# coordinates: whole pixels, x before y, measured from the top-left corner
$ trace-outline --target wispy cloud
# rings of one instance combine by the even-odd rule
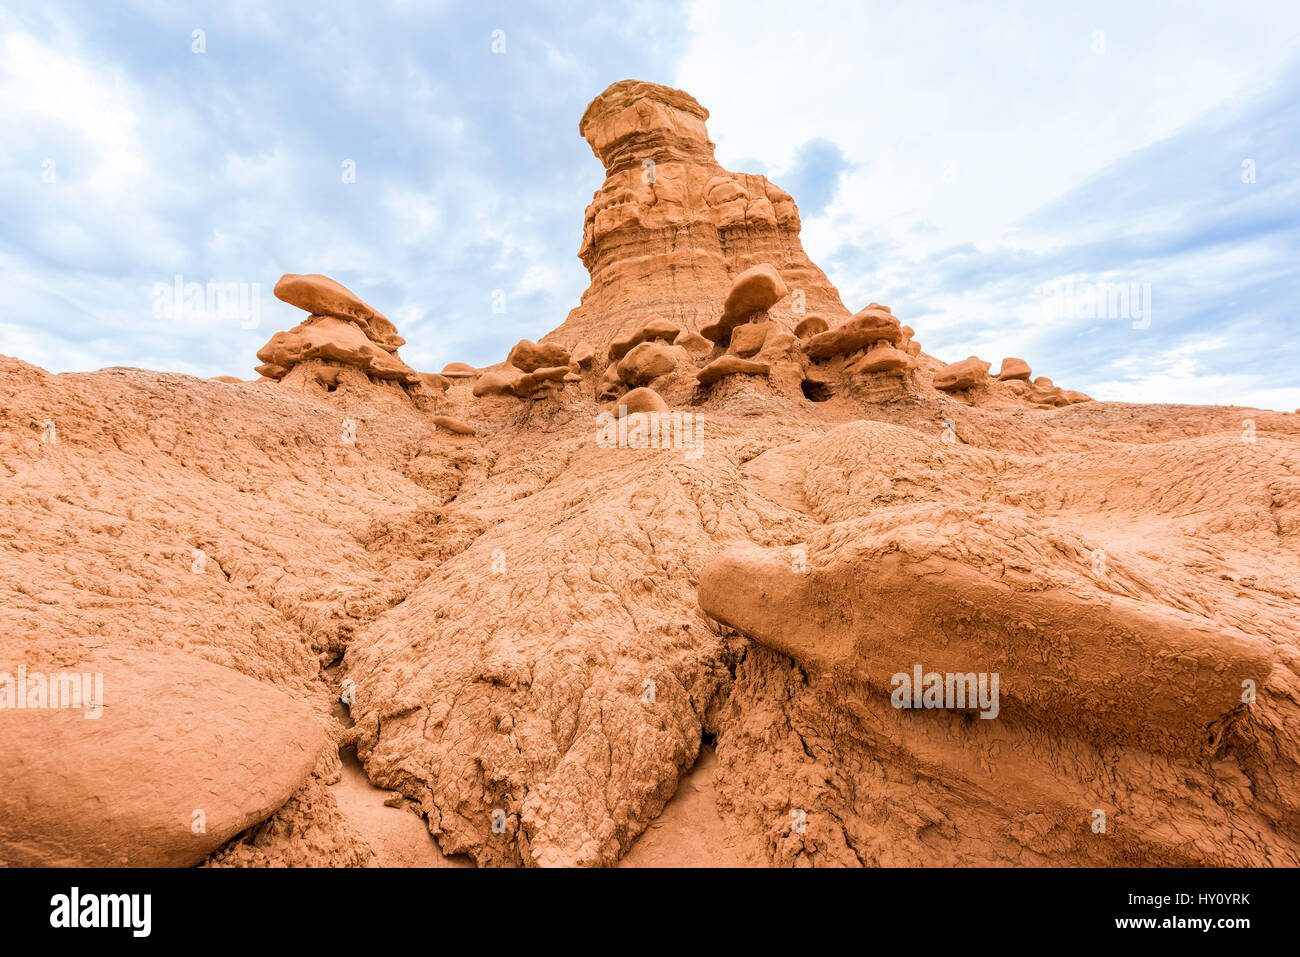
[[[0,15],[0,127],[15,133],[0,148],[0,278],[10,295],[0,318],[0,349],[56,371],[127,363],[202,374],[251,374],[256,349],[301,314],[270,296],[272,283],[284,272],[324,272],[338,278],[402,324],[405,359],[420,368],[438,368],[447,361],[498,362],[514,341],[557,326],[587,284],[577,257],[583,208],[604,174],[575,128],[588,100],[612,81],[632,75],[666,79],[660,64],[673,61],[675,13],[671,5],[612,14],[596,3],[573,6],[371,4],[359,5],[210,3],[183,10],[143,2],[124,9],[88,2],[69,5],[21,4]],[[230,320],[154,318],[151,290],[179,274],[187,281],[260,283],[262,326],[249,330]],[[492,310],[497,291],[505,295],[505,313]]]
[[[709,108],[720,160],[734,170],[767,173],[801,203],[805,244],[853,306],[883,300],[911,323],[927,350],[942,357],[1024,355],[1037,371],[1103,398],[1300,406],[1296,258],[1300,217],[1300,8],[1280,1],[1225,8],[1105,0],[1082,11],[1026,2],[988,8],[924,1],[858,4],[762,3],[495,5],[208,2],[181,10],[149,2],[113,6],[18,2],[0,12],[0,127],[11,133],[0,144],[0,350],[56,370],[135,365],[206,374],[250,374],[257,347],[300,315],[269,292],[280,273],[318,271],[336,276],[393,318],[409,341],[402,356],[419,368],[498,361],[517,338],[537,336],[561,322],[588,282],[577,257],[582,211],[603,173],[575,128],[587,101],[612,81],[631,76],[686,87]],[[155,317],[151,290],[181,274],[188,280],[261,284],[261,328],[221,319]],[[1120,282],[1151,286],[1151,322],[1045,312],[1044,288]],[[506,312],[492,311],[493,293],[505,295]]]

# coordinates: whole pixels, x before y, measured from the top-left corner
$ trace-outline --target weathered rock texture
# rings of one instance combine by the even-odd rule
[[[228,383],[130,369],[54,376],[16,360],[0,359],[0,630],[18,638],[0,669],[107,661],[103,723],[68,713],[0,712],[8,796],[0,795],[0,862],[195,862],[222,866],[373,863],[374,850],[333,798],[341,748],[353,747],[371,781],[423,820],[444,851],[487,865],[603,865],[620,859],[661,812],[707,740],[716,740],[716,806],[768,862],[780,865],[972,864],[1300,864],[1300,417],[1256,410],[1096,403],[1016,366],[1004,382],[976,357],[957,370],[922,352],[912,329],[877,302],[852,315],[800,247],[795,202],[761,177],[725,172],[714,161],[701,106],[681,91],[627,80],[593,100],[580,127],[608,173],[587,214],[581,251],[592,285],[562,326],[484,371],[450,364],[438,381],[384,378],[371,352],[321,346],[335,331],[394,359],[397,337],[371,308],[312,276],[285,283],[285,297],[317,316],[279,343],[282,382]],[[999,711],[894,707],[893,676],[923,671],[1000,675]],[[752,309],[726,307],[738,276],[767,265],[780,280]],[[129,813],[100,809],[68,764],[97,768]],[[610,428],[620,405],[667,430],[647,445]],[[731,314],[745,317],[713,341],[699,334]],[[191,812],[210,807],[206,837],[191,834]]]
[[[603,356],[614,339],[626,336],[648,319],[661,318],[695,334],[719,319],[734,278],[755,266],[769,265],[791,292],[772,312],[791,330],[807,312],[839,318],[849,314],[823,272],[807,258],[799,241],[800,219],[794,199],[763,176],[729,172],[716,163],[705,125],[709,112],[686,92],[630,79],[616,83],[590,103],[578,128],[606,169],[606,179],[587,208],[579,254],[591,274],[592,284],[561,327],[546,337],[568,342],[585,339]]]

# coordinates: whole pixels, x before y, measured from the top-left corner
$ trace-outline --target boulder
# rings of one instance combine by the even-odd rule
[[[505,395],[514,395],[513,387],[517,379],[523,375],[510,375],[501,371],[488,371],[479,376],[472,390],[473,396],[478,397]]]
[[[725,377],[738,374],[767,376],[770,372],[769,364],[741,358],[733,355],[724,355],[709,363],[697,372],[697,380],[701,386],[707,386]]]
[[[895,345],[902,340],[902,328],[896,319],[887,312],[881,312],[877,309],[864,309],[851,319],[806,341],[803,350],[810,360],[829,359],[833,356],[845,355],[873,345],[877,342],[887,342]]]
[[[477,433],[474,427],[457,418],[444,415],[437,415],[432,418],[433,424],[437,427],[459,435],[473,436]]]
[[[662,397],[653,389],[646,387],[639,387],[628,392],[617,401],[617,410],[624,414],[669,412],[669,407]]]
[[[23,867],[193,867],[235,835],[272,815],[306,780],[330,741],[308,704],[271,685],[183,652],[138,649],[106,651],[87,648],[82,659],[44,665],[23,659],[29,687],[35,674],[101,675],[97,718],[86,708],[0,709],[0,746],[5,756],[0,772],[0,864]],[[18,662],[4,662],[0,672],[16,675]]]
[[[657,342],[645,341],[632,348],[617,364],[617,373],[622,382],[632,385],[643,385],[660,376],[668,374],[675,368],[677,360],[669,348]]]
[[[746,323],[733,328],[729,349],[734,354],[743,358],[750,358],[761,350],[769,332],[773,327],[772,323],[768,322]]]
[[[776,269],[769,264],[764,263],[746,270],[735,278],[724,302],[723,313],[718,320],[703,327],[700,333],[707,339],[714,342],[727,342],[735,327],[744,323],[754,314],[764,312],[790,292]]]
[[[479,374],[477,369],[465,363],[458,362],[454,362],[446,365],[440,374],[448,378],[468,378],[475,377]]]
[[[933,387],[942,391],[953,391],[969,388],[984,380],[991,365],[972,356],[964,360],[946,365],[934,373]]]
[[[867,373],[897,371],[904,370],[914,365],[912,358],[905,352],[890,346],[881,345],[872,348],[861,358],[857,360],[849,366],[849,371],[855,373]]]
[[[848,354],[882,341],[897,345],[903,339],[899,321],[889,313],[879,310],[866,309],[856,314],[849,320],[837,327],[811,337],[805,344],[805,352],[812,360],[824,360],[835,356]]]
[[[997,377],[1000,381],[1023,380],[1028,381],[1031,377],[1031,368],[1023,359],[1009,357],[1003,359],[1002,365]]]
[[[698,358],[709,355],[713,347],[713,343],[697,333],[683,330],[674,341],[674,344],[683,348],[693,357]]]
[[[682,330],[675,324],[660,317],[652,317],[639,325],[634,331],[625,336],[616,338],[611,342],[608,352],[609,361],[617,361],[642,342],[660,340],[671,343],[678,337]]]
[[[356,323],[333,317],[313,315],[293,329],[275,333],[270,340],[256,355],[265,363],[256,370],[269,378],[280,379],[294,366],[302,362],[318,360],[359,369],[372,379],[387,380],[413,384],[420,381],[420,375],[406,364],[395,354],[375,344]]]
[[[568,365],[570,358],[569,351],[563,347],[552,343],[538,344],[524,338],[512,348],[507,358],[507,363],[526,373],[531,373],[541,369]]]
[[[320,274],[284,274],[276,284],[273,291],[276,297],[313,315],[333,317],[354,323],[364,331],[369,339],[387,351],[393,352],[406,341],[397,334],[395,326],[384,316],[337,281]]]
[[[819,315],[808,315],[795,326],[795,334],[801,339],[807,339],[829,330],[829,324],[825,318]]]
[[[746,270],[735,278],[724,302],[723,315],[727,317],[743,317],[770,309],[778,301],[788,295],[789,291],[777,270],[772,265],[765,263]]]
[[[619,374],[617,364],[612,362],[604,372],[598,384],[597,391],[597,397],[602,400],[616,396],[621,390],[623,384]]]
[[[540,393],[550,391],[554,388],[561,387],[571,373],[567,365],[536,369],[532,372],[522,375],[512,383],[510,392],[518,398],[540,397]]]

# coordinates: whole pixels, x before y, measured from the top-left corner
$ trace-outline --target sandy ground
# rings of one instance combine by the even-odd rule
[[[720,867],[767,866],[760,849],[752,839],[748,840],[727,824],[718,812],[714,779],[717,766],[716,752],[711,745],[703,745],[696,765],[679,786],[677,792],[656,820],[649,825],[631,849],[617,864],[621,867]]]
[[[421,817],[401,807],[390,807],[383,803],[396,793],[373,787],[370,783],[353,749],[349,748],[341,753],[343,772],[341,779],[331,789],[340,809],[376,853],[375,867],[472,867],[467,857],[443,855]]]

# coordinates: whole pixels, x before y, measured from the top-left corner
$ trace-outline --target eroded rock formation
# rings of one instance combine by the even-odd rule
[[[607,865],[623,857],[661,812],[709,739],[717,745],[716,803],[735,839],[772,864],[1300,864],[1300,416],[1254,410],[1091,402],[1008,358],[996,378],[978,357],[949,365],[922,351],[912,327],[878,302],[852,314],[801,247],[795,200],[762,177],[728,172],[715,162],[702,107],[685,92],[624,80],[593,100],[579,126],[607,173],[587,212],[580,251],[592,284],[562,325],[483,370],[452,362],[438,375],[415,373],[396,356],[402,339],[382,315],[324,276],[284,277],[276,293],[310,316],[266,345],[260,382],[216,381],[138,370],[52,375],[16,360],[0,359],[1,628],[17,636],[0,668],[103,672],[104,717],[0,709],[6,780],[0,780],[0,863],[362,864],[375,855],[334,796],[342,749],[354,748],[367,777],[424,822],[443,850],[485,865]],[[976,703],[951,706],[929,675],[969,677]],[[76,764],[95,772],[127,814],[94,807]],[[654,427],[654,441],[627,441],[627,420]]]

